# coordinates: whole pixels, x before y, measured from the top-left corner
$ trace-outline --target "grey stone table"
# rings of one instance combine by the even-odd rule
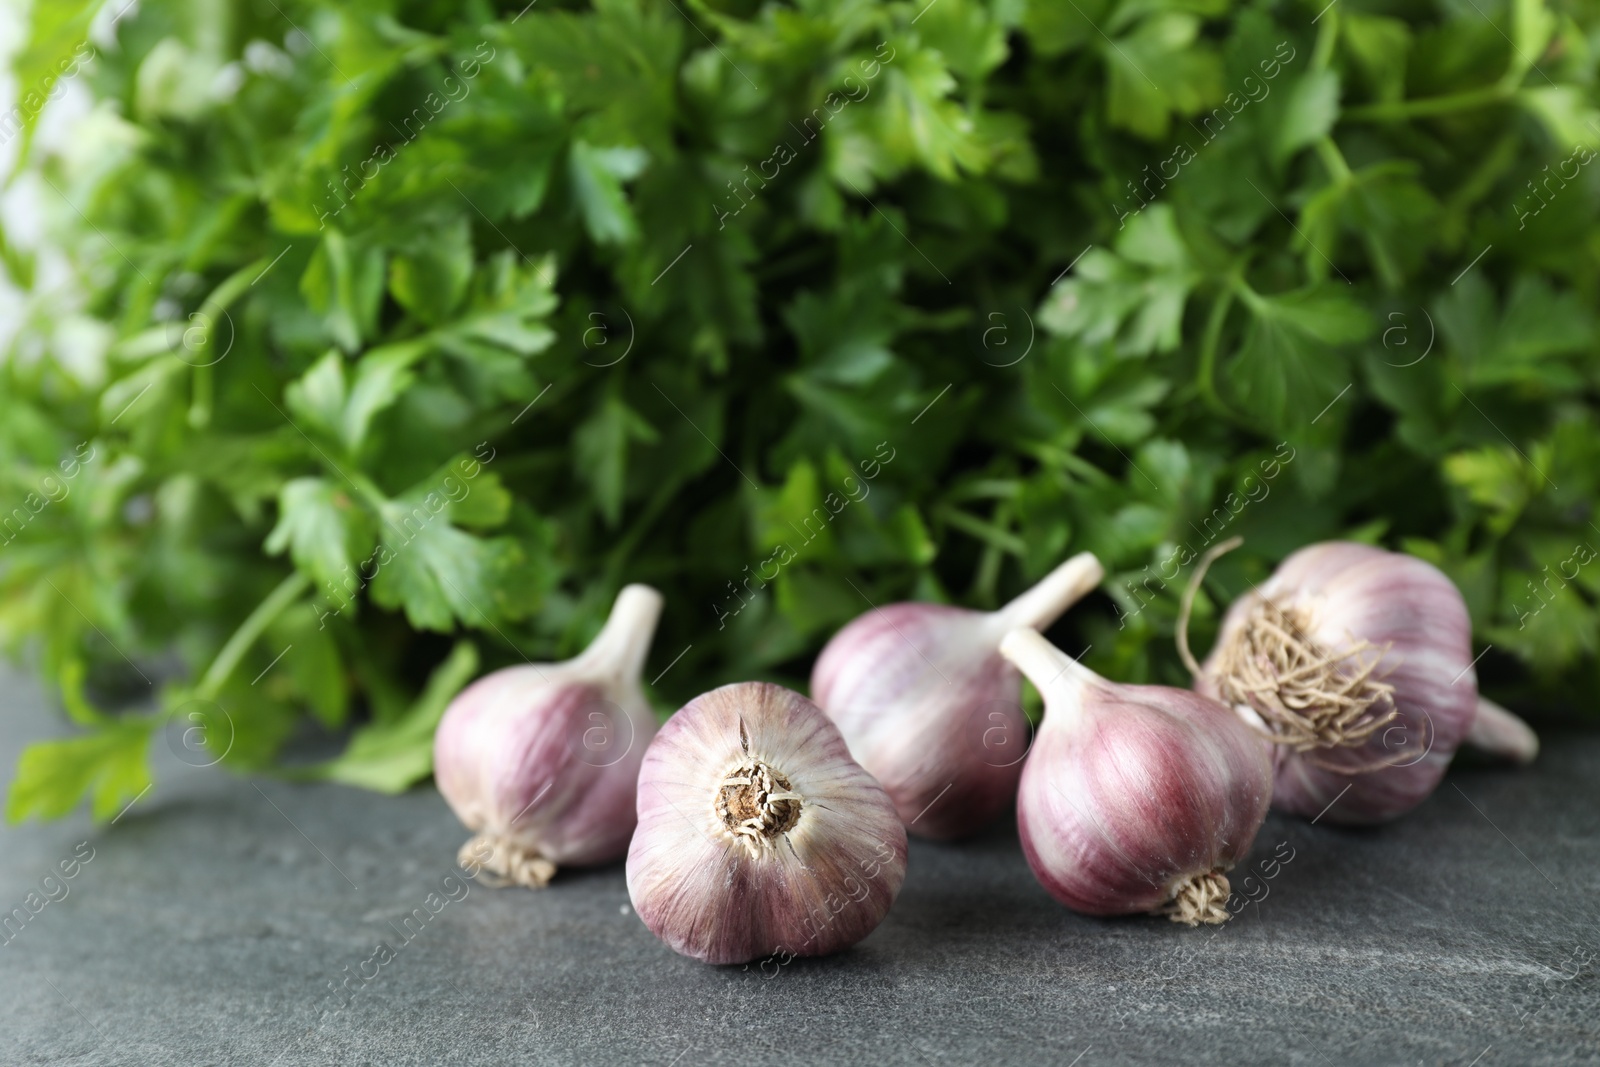
[[[1528,772],[1458,767],[1425,807],[1395,825],[1363,833],[1272,816],[1258,839],[1252,864],[1292,856],[1228,925],[1193,931],[1159,919],[1097,921],[1062,910],[1032,880],[1009,825],[959,847],[913,842],[905,889],[883,925],[858,947],[837,957],[745,968],[707,968],[661,947],[630,910],[622,866],[565,874],[542,893],[447,882],[463,833],[432,788],[393,799],[338,787],[242,780],[161,757],[160,784],[107,827],[71,822],[5,828],[0,861],[0,908],[18,907],[64,859],[76,875],[4,945],[0,976],[0,1064],[110,1064],[776,1064],[1333,1064],[1555,1064],[1600,1062],[1600,736],[1549,736],[1544,757]],[[62,730],[30,682],[0,673],[0,754],[9,768],[22,742]],[[434,892],[445,902],[427,921],[401,925]]]

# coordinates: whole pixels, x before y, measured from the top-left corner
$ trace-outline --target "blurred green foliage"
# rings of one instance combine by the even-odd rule
[[[1340,536],[1379,541],[1435,561],[1460,583],[1502,695],[1552,698],[1594,691],[1600,569],[1571,563],[1576,543],[1600,544],[1596,337],[1596,8],[1562,0],[1254,2],[1227,0],[860,0],[490,3],[485,0],[146,0],[117,19],[116,4],[39,0],[16,70],[23,92],[71,77],[95,102],[69,142],[39,150],[27,108],[11,118],[28,150],[11,184],[36,196],[48,254],[9,236],[0,253],[27,302],[0,373],[0,631],[13,649],[31,644],[80,731],[23,756],[8,814],[59,816],[87,795],[104,818],[146,787],[148,746],[196,731],[228,765],[265,770],[308,722],[356,732],[344,758],[309,772],[393,790],[428,774],[430,731],[449,695],[480,668],[572,655],[594,633],[621,583],[652,582],[669,604],[646,674],[663,710],[712,685],[762,675],[798,684],[831,631],[875,602],[914,597],[995,606],[1074,550],[1093,549],[1115,575],[1059,632],[1112,677],[1184,683],[1171,633],[1190,558],[1225,532],[1247,542],[1216,569],[1219,602],[1302,543]],[[62,64],[88,36],[98,57],[80,68]],[[1195,643],[1209,640],[1216,604],[1203,601]]]

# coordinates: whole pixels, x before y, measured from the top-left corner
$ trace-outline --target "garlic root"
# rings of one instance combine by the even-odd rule
[[[1201,924],[1221,924],[1231,917],[1225,906],[1231,891],[1227,877],[1219,868],[1211,871],[1188,877],[1177,886],[1173,899],[1162,912],[1175,922],[1180,922],[1192,927]]]
[[[772,845],[778,837],[792,829],[799,819],[805,798],[794,791],[787,777],[760,759],[747,758],[724,778],[718,790],[714,806],[726,829],[740,839],[752,854],[758,854],[760,847]]]
[[[466,841],[458,852],[457,863],[465,869],[472,865],[478,865],[476,880],[490,888],[503,888],[514,885],[535,889],[547,886],[557,870],[556,865],[533,849],[507,838],[491,833],[480,833]]]
[[[1356,640],[1334,653],[1305,635],[1316,626],[1304,605],[1282,603],[1260,594],[1249,603],[1244,621],[1219,640],[1209,663],[1218,697],[1232,707],[1248,707],[1261,718],[1275,741],[1299,753],[1328,748],[1360,746],[1399,715],[1393,700],[1394,686],[1371,677],[1390,647],[1376,648],[1368,641]],[[1177,625],[1179,653],[1196,680],[1205,673],[1188,648],[1187,628],[1195,596],[1212,562],[1244,542],[1236,536],[1213,547],[1202,557],[1183,595]]]
[[[1399,715],[1393,701],[1394,686],[1371,677],[1389,648],[1376,649],[1369,641],[1356,641],[1335,653],[1304,636],[1315,624],[1303,609],[1263,598],[1250,605],[1243,624],[1234,631],[1231,640],[1220,642],[1212,657],[1219,695],[1231,706],[1246,705],[1258,713],[1275,734],[1274,739],[1300,753],[1330,748],[1359,746]]]
[[[1538,736],[1524,720],[1499,705],[1480,696],[1466,739],[1468,743],[1486,753],[1506,759],[1518,765],[1530,764],[1537,757],[1540,745]]]

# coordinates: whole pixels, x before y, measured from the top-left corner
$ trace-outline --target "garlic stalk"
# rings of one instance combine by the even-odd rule
[[[1537,735],[1525,721],[1501,706],[1480,696],[1475,714],[1465,740],[1469,744],[1482,751],[1519,765],[1527,765],[1538,756],[1539,742]]]
[[[997,611],[987,613],[928,603],[898,603],[872,609],[840,630],[819,655],[811,680],[811,694],[842,731],[852,754],[884,787],[909,831],[934,839],[949,839],[972,833],[994,819],[1013,799],[1032,733],[1020,705],[1020,678],[998,652],[1001,639],[1015,627],[1044,629],[1103,580],[1104,570],[1092,553],[1081,553],[1059,565],[1036,585]]]
[[[879,924],[901,887],[906,865],[906,835],[885,792],[851,757],[837,729],[813,703],[781,686],[752,682],[725,686],[695,698],[664,725],[645,754],[638,790],[638,827],[628,853],[627,880],[633,907],[648,928],[674,951],[710,963],[741,963],[772,954],[822,956],[858,942]]]
[[[1267,581],[1235,602],[1224,617],[1216,645],[1203,665],[1196,663],[1187,646],[1186,625],[1195,592],[1211,561],[1240,542],[1233,538],[1208,552],[1185,594],[1179,622],[1179,647],[1200,691],[1228,703],[1275,743],[1275,805],[1285,811],[1345,823],[1371,823],[1393,818],[1415,807],[1435,789],[1458,746],[1466,739],[1480,707],[1472,656],[1470,619],[1460,593],[1441,571],[1420,559],[1357,543],[1327,541],[1290,554]],[[1528,753],[1529,737],[1514,738],[1510,723],[1487,712],[1482,735]]]
[[[1022,774],[1017,802],[1019,831],[1027,861],[1045,890],[1069,908],[1092,915],[1159,913],[1189,925],[1225,922],[1230,889],[1226,872],[1246,856],[1269,807],[1272,782],[1271,762],[1259,738],[1224,705],[1189,691],[1167,687],[1117,684],[1103,679],[1030,630],[1015,630],[1002,641],[1000,653],[1016,664],[1045,697],[1046,713]]]
[[[635,787],[642,756],[657,727],[654,714],[641,688],[640,677],[662,605],[661,595],[645,585],[629,585],[620,592],[605,626],[580,656],[562,663],[510,667],[485,676],[462,691],[447,708],[434,738],[435,777],[439,790],[462,823],[476,834],[461,848],[460,861],[482,862],[479,880],[491,885],[544,886],[560,865],[593,865],[622,858],[635,825]]]

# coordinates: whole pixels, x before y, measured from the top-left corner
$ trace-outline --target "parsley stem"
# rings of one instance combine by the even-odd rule
[[[1223,402],[1216,389],[1214,380],[1215,366],[1222,328],[1235,296],[1234,287],[1231,283],[1220,290],[1212,306],[1203,337],[1196,384],[1207,404],[1218,414],[1230,420],[1234,418],[1233,414]]]
[[[1487,106],[1506,101],[1512,92],[1501,84],[1495,86],[1439,96],[1355,107],[1344,111],[1342,117],[1352,121],[1399,121],[1445,114]]]
[[[214,405],[214,365],[227,355],[235,340],[235,327],[227,310],[250,286],[273,261],[264,256],[237,270],[214,289],[190,318],[192,326],[183,332],[181,345],[197,360],[203,359],[207,362],[190,362],[193,367],[191,405],[187,416],[189,425],[195,429],[203,429],[210,424]],[[219,344],[224,346],[221,353],[214,354],[214,347]],[[219,328],[219,317],[225,324],[225,328]]]
[[[327,467],[345,478],[357,491],[366,505],[374,512],[381,521],[390,521],[387,511],[388,507],[393,503],[364,472],[358,470],[349,474],[330,462]]]
[[[996,588],[1001,565],[1004,561],[1004,553],[1001,546],[991,541],[985,544],[975,571],[971,591],[975,603],[992,607],[997,604]],[[1011,518],[1011,503],[1005,499],[997,502],[991,515],[991,525],[1003,530],[1009,527]],[[1018,558],[1027,558],[1023,555]]]
[[[1339,13],[1331,4],[1324,14],[1324,20],[1320,27],[1314,45],[1310,66],[1313,71],[1325,70],[1329,66],[1337,40]]]
[[[1521,140],[1520,132],[1514,130],[1507,133],[1483,156],[1480,164],[1458,188],[1451,193],[1445,202],[1447,210],[1463,216],[1467,209],[1488,194],[1502,176],[1516,161]]]
[[[267,627],[311,585],[310,578],[298,569],[286,578],[251,612],[230,637],[210,665],[196,690],[196,695],[204,699],[215,699],[245,653]]]
[[[1334,184],[1344,186],[1351,182],[1353,174],[1336,143],[1330,136],[1324,136],[1317,141],[1316,146],[1319,157],[1328,171]]]
[[[1026,545],[1023,539],[1010,531],[946,504],[935,506],[934,515],[950,526],[967,534],[987,546],[992,546],[1000,551],[1022,558],[1026,556]],[[1000,518],[998,512],[995,517]]]
[[[665,480],[655,494],[637,516],[632,525],[611,547],[605,568],[605,588],[615,588],[620,586],[623,569],[633,559],[636,547],[665,510],[676,498],[683,485],[683,479],[675,477]]]
[[[203,429],[209,425],[214,401],[214,385],[212,367],[208,363],[194,367],[192,375],[192,397],[187,419],[190,428]]]

